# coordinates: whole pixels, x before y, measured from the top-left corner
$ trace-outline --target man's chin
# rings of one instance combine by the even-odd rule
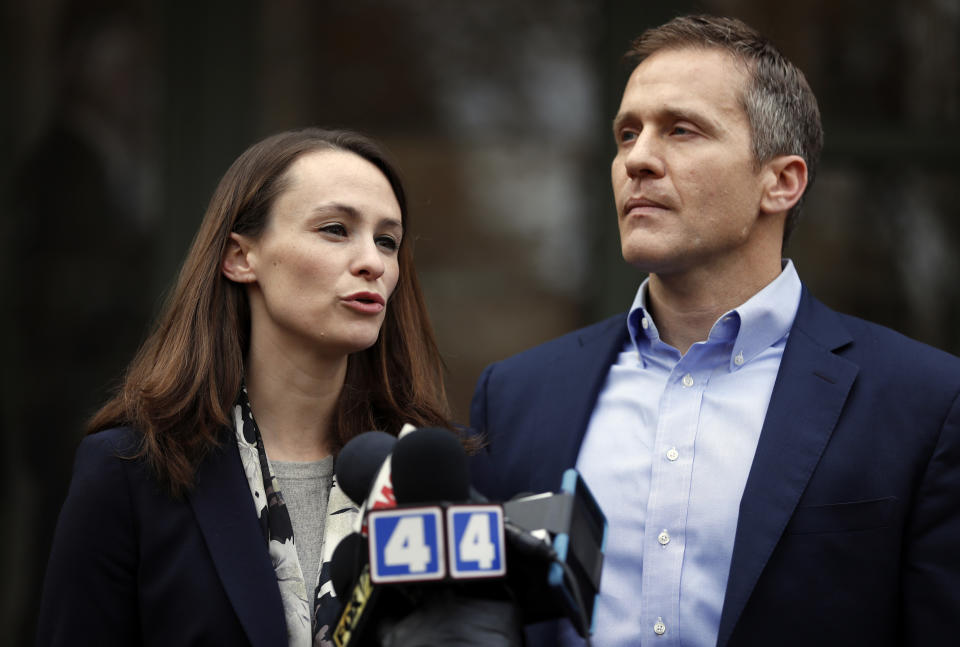
[[[639,271],[646,273],[657,273],[660,269],[669,264],[670,259],[666,258],[664,254],[657,254],[655,251],[645,247],[629,246],[624,245],[621,250],[624,261]]]

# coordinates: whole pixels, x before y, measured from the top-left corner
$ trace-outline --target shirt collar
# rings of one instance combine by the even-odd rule
[[[707,343],[732,342],[729,361],[731,372],[747,363],[763,351],[787,336],[795,318],[802,290],[802,285],[791,259],[784,259],[781,274],[743,304],[727,312],[716,321],[709,334]],[[637,292],[627,318],[627,325],[632,343],[642,359],[653,343],[661,343],[656,326],[646,307],[648,279],[644,280]]]

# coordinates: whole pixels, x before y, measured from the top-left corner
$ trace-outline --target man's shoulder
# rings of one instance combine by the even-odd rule
[[[932,377],[932,372],[952,375],[960,379],[960,357],[910,337],[889,327],[855,316],[836,311],[811,298],[814,308],[830,314],[849,337],[848,342],[837,351],[863,365],[870,365],[874,367],[888,367],[906,377],[916,372]],[[794,331],[810,332],[809,321],[797,321]]]
[[[562,355],[596,342],[611,341],[622,338],[626,339],[626,313],[620,313],[603,320],[575,330],[544,342],[497,362],[496,366],[507,369],[516,368],[523,366],[542,367],[544,363],[552,362]]]
[[[851,315],[839,314],[848,330],[873,358],[882,361],[901,362],[915,366],[938,366],[955,371],[960,371],[960,357],[908,336],[891,328]]]

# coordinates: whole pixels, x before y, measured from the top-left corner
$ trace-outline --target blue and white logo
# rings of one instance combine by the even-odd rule
[[[432,507],[392,509],[370,511],[368,518],[371,580],[376,583],[436,580],[445,578],[445,566],[443,556],[443,520],[441,508]]]
[[[502,507],[495,505],[452,505],[447,508],[448,550],[451,578],[467,578],[498,577],[506,573],[503,515]]]

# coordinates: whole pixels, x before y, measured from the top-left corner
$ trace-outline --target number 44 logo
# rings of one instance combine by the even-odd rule
[[[495,577],[504,575],[506,571],[504,555],[504,529],[502,507],[487,505],[462,505],[447,507],[448,548],[449,554],[450,574],[454,579],[463,578]]]
[[[467,579],[502,576],[506,573],[502,507],[495,505],[480,505],[467,504],[446,506],[446,515],[439,506],[372,510],[368,518],[371,579],[375,583],[422,581],[445,579],[447,570],[445,562],[449,562],[449,577],[456,579]]]

